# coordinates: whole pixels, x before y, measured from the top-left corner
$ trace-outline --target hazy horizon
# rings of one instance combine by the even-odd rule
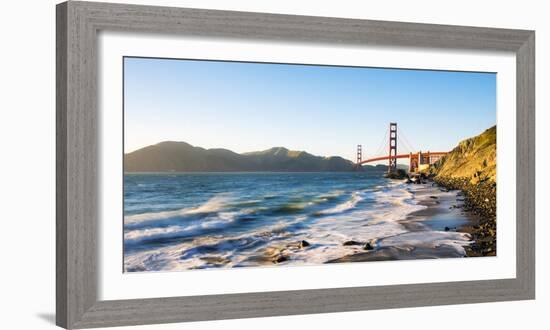
[[[255,152],[259,152],[266,151],[271,149],[280,148],[284,148],[290,151],[294,151],[305,152],[309,153],[315,156],[322,156],[327,158],[336,156],[343,157],[339,155],[320,155],[314,154],[306,150],[301,150],[291,149],[287,147],[283,146],[274,146],[259,150],[254,150],[242,152],[238,152],[227,148],[219,147],[205,148],[199,145],[194,145],[186,141],[166,140],[161,141],[140,147],[136,149],[128,151],[125,150],[124,154],[128,154],[141,149],[151,146],[166,142],[183,143],[187,143],[193,147],[197,147],[202,148],[206,150],[221,149],[225,149],[234,152],[238,154],[245,154]],[[398,159],[398,163],[400,162],[404,164],[407,163],[408,165],[408,160]],[[373,164],[382,163],[387,163],[387,160],[377,162],[373,162]],[[351,161],[355,161],[355,159],[350,159],[342,157]],[[430,150],[422,150],[424,153]],[[382,157],[385,154],[381,154]],[[451,151],[450,149],[446,151]],[[365,158],[363,156],[363,161]],[[458,140],[457,145],[459,141]]]
[[[484,73],[345,67],[281,64],[139,58],[127,57],[124,61],[124,85],[125,153],[166,141],[184,142],[207,149],[221,148],[240,153],[265,150],[276,147],[307,152],[319,156],[338,156],[354,161],[357,144],[363,144],[363,159],[387,152],[387,142],[384,138],[389,122],[398,122],[399,152],[418,151],[450,151],[459,141],[479,134],[496,123],[496,74]]]

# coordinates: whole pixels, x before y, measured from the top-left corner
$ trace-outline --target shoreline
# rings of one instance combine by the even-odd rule
[[[279,264],[320,264],[324,263],[459,258],[476,255],[476,248],[481,244],[475,232],[482,222],[482,217],[466,210],[467,199],[461,190],[450,190],[431,181],[407,184],[407,180],[374,180],[365,188],[363,183],[352,178],[347,185],[347,190],[328,190],[318,183],[324,189],[305,195],[278,194],[279,190],[271,190],[252,196],[264,205],[261,209],[256,205],[240,204],[217,193],[201,202],[199,209],[214,215],[209,218],[193,215],[198,210],[189,208],[140,214],[143,218],[136,222],[129,222],[128,234],[125,238],[125,252],[131,247],[135,253],[125,255],[125,271],[135,271],[224,267],[246,267]],[[257,218],[248,216],[259,210],[261,218],[274,213],[276,222],[261,223],[254,228],[246,227]],[[158,230],[149,230],[150,224],[140,225],[141,220],[159,222]],[[161,239],[168,243],[173,239],[178,240],[179,244],[154,245]],[[182,227],[180,217],[187,217],[191,220],[186,227]],[[271,196],[283,196],[280,200]],[[247,201],[252,197],[245,195]],[[227,228],[235,231],[226,232]]]
[[[464,203],[462,207],[465,211],[475,215],[479,217],[479,222],[471,226],[465,226],[462,230],[471,234],[474,243],[469,246],[467,250],[468,256],[474,257],[481,256],[496,256],[497,247],[496,236],[496,184],[488,180],[472,183],[466,178],[461,178],[439,177],[435,176],[432,180],[439,186],[449,190],[460,190],[464,197]]]
[[[455,247],[451,245],[430,246],[429,242],[413,245],[402,245],[378,247],[376,242],[371,243],[374,248],[368,251],[350,254],[327,262],[330,263],[376,261],[429,259],[467,257],[480,256],[472,245],[479,244],[475,232],[482,222],[482,216],[465,209],[466,200],[462,191],[441,186],[434,182],[430,181],[420,184],[410,184],[410,191],[414,196],[417,204],[426,207],[420,210],[410,213],[404,220],[399,221],[411,234],[424,235],[455,235],[469,238],[468,244],[461,244],[464,251],[457,251]]]

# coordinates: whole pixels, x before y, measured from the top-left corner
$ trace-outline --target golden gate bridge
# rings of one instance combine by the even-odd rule
[[[385,147],[384,145],[388,140],[388,155],[376,156],[362,160],[363,152],[362,145],[357,145],[357,153],[356,166],[358,167],[368,163],[386,160],[388,161],[388,172],[393,174],[397,169],[397,159],[409,159],[409,164],[408,169],[410,173],[421,171],[427,168],[449,152],[434,151],[429,151],[425,152],[419,151],[412,152],[416,150],[408,141],[402,132],[400,132],[400,146],[409,153],[398,154],[398,144],[397,123],[393,122],[389,124],[389,128],[386,132],[381,145],[374,154],[382,154]]]

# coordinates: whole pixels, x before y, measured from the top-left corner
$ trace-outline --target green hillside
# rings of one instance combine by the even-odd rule
[[[124,155],[124,172],[217,172],[252,171],[332,171],[339,172],[356,170],[353,162],[340,157],[326,157],[316,156],[303,151],[295,151],[280,147],[276,147],[262,151],[239,154],[226,149],[207,149],[196,147],[184,142],[166,141],[137,150]],[[385,170],[386,166],[364,166],[361,170]]]
[[[124,170],[127,172],[165,172],[176,171],[180,172],[195,171],[231,171],[246,170],[248,165],[245,159],[240,155],[231,151],[223,149],[204,149],[199,147],[195,147],[185,142],[178,142],[166,141],[139,149],[124,156]]]
[[[265,171],[353,171],[354,165],[351,161],[338,157],[322,157],[313,155],[303,151],[297,151],[289,150],[283,147],[275,147],[267,150],[247,153],[243,154],[255,168]]]

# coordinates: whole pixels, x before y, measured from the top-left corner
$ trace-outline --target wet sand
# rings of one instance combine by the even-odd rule
[[[328,262],[331,263],[394,260],[404,260],[465,257],[468,250],[468,246],[471,242],[470,229],[479,222],[479,217],[463,210],[462,205],[464,200],[460,191],[448,191],[430,182],[425,184],[410,184],[410,190],[414,195],[415,203],[425,206],[425,208],[412,213],[400,223],[410,232],[402,235],[407,235],[409,242],[416,237],[415,244],[401,244],[399,237],[388,237],[371,243],[373,249],[369,251],[354,253]],[[452,241],[454,236],[468,242],[458,249],[455,244],[440,244],[434,245],[428,237],[448,237]],[[395,245],[390,244],[395,241]]]

